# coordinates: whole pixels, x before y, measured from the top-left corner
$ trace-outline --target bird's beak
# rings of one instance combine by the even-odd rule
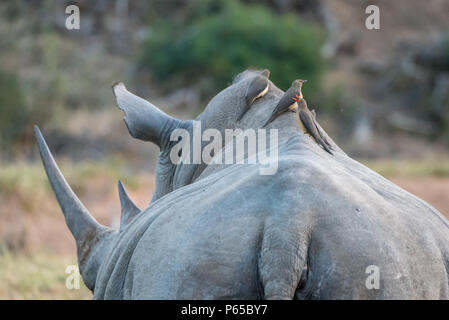
[[[308,81],[309,80],[303,80],[304,83]]]

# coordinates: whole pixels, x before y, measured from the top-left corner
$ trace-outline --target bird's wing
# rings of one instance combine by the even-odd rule
[[[319,135],[322,139],[327,145],[329,148],[333,150],[333,148],[332,146],[325,136],[320,128],[317,123],[316,118],[314,118],[313,121],[314,125],[316,128]]]
[[[320,128],[316,119],[316,113],[314,109],[310,110],[310,111],[313,117],[313,121],[314,125],[316,128],[318,132],[318,133],[322,139],[331,150],[335,150],[334,149],[331,144],[323,133],[321,128]]]
[[[248,105],[249,105],[254,102],[255,98],[259,98],[265,94],[268,88],[268,80],[266,77],[260,76],[256,76],[249,84],[245,94],[245,100],[247,104]]]
[[[288,110],[288,107],[292,105],[292,104],[296,101],[292,100],[293,92],[292,88],[289,88],[284,94],[279,101],[276,107],[273,112],[273,114],[279,114],[284,112]]]
[[[300,119],[308,132],[314,139],[317,143],[319,145],[323,147],[326,151],[332,155],[332,150],[324,141],[321,137],[321,136],[317,127],[314,122],[313,117],[311,113],[303,110],[301,110],[299,114]]]
[[[254,77],[249,84],[245,93],[245,97],[244,97],[246,105],[238,117],[237,120],[238,122],[244,116],[249,109],[252,103],[258,98],[260,98],[264,96],[268,91],[269,87],[269,83],[267,78],[262,76],[258,76]]]
[[[300,110],[299,113],[300,120],[301,120],[304,126],[310,135],[312,135],[315,139],[316,140],[319,135],[319,134],[313,120],[311,113],[303,110]]]

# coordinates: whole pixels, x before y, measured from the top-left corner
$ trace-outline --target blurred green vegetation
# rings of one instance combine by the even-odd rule
[[[64,58],[60,53],[67,53],[68,49],[63,38],[54,32],[43,32],[34,42],[26,42],[32,56],[28,63],[35,65],[28,70],[20,72],[20,68],[8,65],[5,71],[0,70],[0,145],[2,149],[2,156],[8,158],[14,158],[16,150],[20,154],[20,146],[30,142],[34,134],[32,128],[33,124],[45,125],[52,122],[59,113],[65,111],[71,105],[67,103],[69,83],[60,80],[66,78],[61,71]],[[11,59],[11,53],[4,53],[6,58]],[[11,52],[19,49],[12,48]]]
[[[27,122],[28,112],[28,108],[25,102],[25,98],[22,91],[18,77],[15,74],[0,70],[0,148],[3,149],[7,147],[12,143],[18,140],[23,134],[24,128]]]
[[[61,23],[51,20],[63,11],[63,4],[54,7],[47,1],[32,3],[22,0],[0,4],[0,44],[5,50],[0,50],[0,159],[7,160],[36,156],[32,124],[51,129],[56,141],[71,129],[70,135],[77,135],[82,130],[70,125],[72,112],[89,112],[100,108],[111,109],[114,104],[109,85],[116,81],[124,81],[140,96],[153,98],[164,107],[165,94],[188,87],[195,98],[174,108],[174,115],[184,107],[194,117],[199,110],[192,105],[201,105],[232,81],[233,76],[248,68],[270,68],[271,80],[281,89],[287,89],[295,78],[299,77],[310,80],[303,88],[310,107],[316,110],[326,129],[331,135],[342,141],[354,134],[354,129],[361,115],[369,117],[375,129],[384,124],[365,110],[369,109],[364,100],[367,85],[360,85],[360,92],[354,92],[354,86],[345,77],[341,81],[331,73],[347,67],[339,65],[338,58],[323,60],[321,53],[325,36],[325,24],[310,7],[294,7],[285,15],[271,1],[219,0],[196,0],[181,2],[152,0],[129,4],[129,11],[119,18],[113,4],[98,8],[93,4],[83,3],[84,28],[78,32],[67,31]],[[436,50],[417,42],[397,59],[391,60],[387,68],[381,66],[376,76],[371,74],[366,82],[380,88],[376,95],[385,97],[385,101],[372,110],[391,107],[406,115],[425,121],[433,135],[428,138],[449,137],[449,32]],[[427,53],[429,63],[419,71],[413,53],[419,49]],[[356,53],[351,53],[353,62],[361,59]],[[119,34],[116,29],[118,20],[122,21]],[[92,135],[92,141],[102,141]],[[89,142],[91,137],[81,137]],[[325,77],[326,83],[319,83]]]
[[[449,71],[449,32],[448,32],[442,37],[441,42],[441,51],[438,58],[436,60],[436,67],[438,67],[444,70]]]
[[[243,4],[237,1],[222,1],[198,0],[192,2],[187,9],[186,18],[182,20],[174,19],[154,24],[155,28],[144,46],[141,63],[151,71],[157,79],[170,83],[172,89],[178,85],[184,86],[195,82],[201,86],[202,92],[211,95],[231,81],[234,76],[248,68],[267,68],[271,70],[271,79],[280,88],[287,89],[293,80],[299,77],[310,80],[304,89],[305,93],[312,94],[318,90],[320,76],[323,69],[323,61],[321,55],[321,44],[324,36],[316,26],[300,21],[296,15],[280,15],[263,6]]]
[[[318,108],[318,114],[323,115],[332,121],[327,128],[330,133],[346,138],[351,135],[362,110],[360,106],[363,105],[354,96],[350,95],[344,85],[339,84],[327,89],[322,89],[319,96],[311,99],[311,101],[315,101]],[[315,107],[310,103],[309,108],[313,109]],[[339,124],[345,124],[342,126]]]
[[[398,63],[390,66],[388,77],[382,74],[383,78],[379,80],[385,83],[383,90],[387,95],[396,99],[396,103],[402,107],[401,112],[405,114],[427,122],[431,126],[431,130],[427,135],[433,138],[442,138],[449,142],[449,32],[446,33],[432,41],[432,39],[425,43],[412,44]]]
[[[55,5],[48,1],[36,2],[32,4],[23,0],[0,3],[0,61],[0,159],[9,160],[25,155],[34,149],[34,136],[33,125],[37,124],[49,128],[62,127],[69,121],[71,112],[80,109],[90,110],[109,107],[113,104],[109,85],[120,78],[124,80],[123,71],[127,62],[109,48],[102,48],[109,42],[98,35],[94,41],[90,41],[88,37],[75,37],[65,29],[57,26],[49,17],[64,16],[64,4]],[[93,83],[99,84],[92,91]]]
[[[434,75],[430,82],[432,85],[432,89],[429,93],[430,111],[430,115],[433,122],[438,126],[440,130],[439,134],[443,134],[448,141],[449,139],[449,66],[449,31],[441,38],[440,49],[436,57],[436,66]]]

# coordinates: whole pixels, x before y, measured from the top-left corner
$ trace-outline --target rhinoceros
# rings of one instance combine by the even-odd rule
[[[172,138],[174,131],[181,129],[193,134],[195,123],[200,121],[202,134],[210,128],[224,134],[227,129],[257,129],[262,127],[284,93],[270,81],[268,93],[254,102],[241,120],[236,120],[246,107],[244,96],[249,83],[260,71],[246,70],[237,76],[231,84],[212,98],[205,109],[195,120],[182,121],[168,115],[152,104],[128,91],[122,83],[112,87],[119,108],[123,110],[125,123],[132,137],[154,143],[161,148],[155,172],[156,186],[149,206],[143,210],[134,205],[125,192],[123,186],[119,185],[122,214],[121,229],[115,230],[99,224],[72,191],[57,166],[38,128],[36,134],[43,164],[68,226],[76,241],[80,272],[87,287],[93,292],[96,299],[449,299],[448,265],[449,243],[448,221],[433,207],[346,155],[324,131],[320,128],[333,147],[333,156],[326,152],[301,130],[296,113],[283,113],[266,128],[277,132],[276,149],[276,173],[263,175],[260,170],[267,163],[243,161],[234,164],[173,162],[170,156],[178,144]]]

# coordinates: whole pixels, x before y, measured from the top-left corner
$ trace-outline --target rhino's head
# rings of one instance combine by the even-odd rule
[[[182,129],[193,135],[193,131],[198,129],[194,124],[194,120],[182,121],[168,115],[149,102],[129,92],[121,82],[113,86],[113,91],[119,107],[125,114],[124,120],[131,135],[135,138],[156,143],[160,148],[160,152],[156,172],[156,187],[152,201],[155,201],[174,190],[190,184],[203,177],[207,164],[202,162],[191,164],[180,163],[176,164],[171,161],[170,154],[177,143],[170,138],[177,129]],[[100,265],[111,249],[115,238],[119,232],[101,225],[96,221],[72,191],[59,170],[37,126],[36,134],[42,160],[52,187],[63,212],[68,226],[76,241],[80,271],[87,286],[93,290]],[[256,76],[268,71],[247,70],[236,76],[232,84],[213,97],[205,109],[195,120],[201,122],[201,134],[210,129],[215,129],[225,137],[225,130],[239,128],[243,130],[261,128],[275,107],[283,92],[270,82],[268,92],[261,98],[255,101],[240,121],[236,121],[246,106],[244,97],[247,87]],[[296,115],[292,113],[286,113],[271,123],[269,127],[278,128],[280,140],[289,139],[289,133],[299,131]],[[122,207],[122,217],[121,230],[137,214],[141,211],[128,198],[120,183],[119,188]]]
[[[194,120],[181,121],[166,114],[149,102],[129,92],[122,83],[114,85],[113,89],[119,108],[123,110],[125,114],[124,120],[130,133],[134,138],[155,143],[161,148],[156,169],[156,188],[152,201],[156,200],[172,191],[195,181],[202,176],[207,164],[200,158],[200,163],[196,162],[191,154],[191,165],[183,162],[175,164],[170,157],[179,141],[177,132],[181,129],[191,137],[197,135],[209,136],[208,132],[212,129],[219,131],[223,140],[220,145],[224,146],[226,134],[226,130],[242,129],[241,130],[261,128],[276,105],[283,93],[270,81],[268,90],[264,96],[254,102],[241,120],[237,121],[238,117],[246,107],[245,98],[245,93],[250,83],[260,74],[269,75],[269,70],[246,70],[235,77],[232,84],[212,98],[202,113]],[[289,113],[279,117],[270,127],[275,127],[280,131],[299,131],[295,114]],[[190,139],[192,153],[198,154],[195,150],[193,139]],[[202,148],[211,142],[204,139],[201,143]]]

